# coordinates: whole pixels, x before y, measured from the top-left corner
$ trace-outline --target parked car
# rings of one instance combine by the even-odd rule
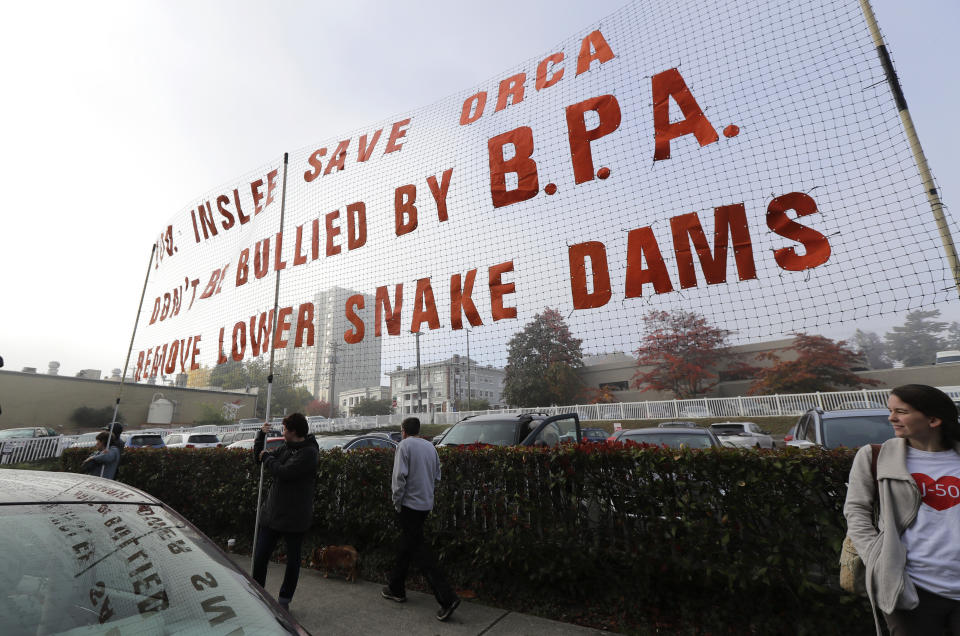
[[[796,428],[797,427],[795,423],[788,431],[784,436],[783,440],[785,443],[793,440],[795,435]]]
[[[603,443],[607,440],[609,433],[603,429],[595,428],[585,428],[581,430],[581,438],[583,442]]]
[[[709,448],[717,448],[722,445],[716,435],[708,429],[700,428],[665,428],[652,428],[628,429],[623,431],[616,441],[620,443],[634,442],[640,444],[647,444],[672,448],[704,449]]]
[[[232,449],[253,450],[255,443],[255,437],[250,437],[232,443],[225,447],[228,449]],[[282,436],[270,436],[265,439],[265,450],[271,451],[285,443],[284,437]]]
[[[576,413],[548,416],[544,414],[518,413],[495,413],[467,417],[455,424],[437,445],[441,447],[480,444],[503,446],[521,445],[526,446],[556,446],[565,441],[576,442],[582,439],[579,418]]]
[[[167,436],[164,440],[165,445],[169,448],[193,448],[197,449],[222,447],[222,443],[216,434],[210,433],[174,433]]]
[[[435,446],[439,444],[443,439],[446,434],[451,430],[452,426],[448,426],[442,431],[438,434],[433,437],[431,441]]]
[[[701,426],[695,422],[689,421],[667,421],[665,422],[661,422],[658,424],[658,428],[697,428]]]
[[[818,408],[812,408],[805,412],[798,421],[792,438],[786,445],[801,448],[820,447],[828,449],[834,449],[839,447],[858,448],[866,444],[881,443],[894,436],[893,429],[888,419],[890,412],[886,409],[864,409],[825,411]]]
[[[238,441],[250,439],[251,440],[255,438],[259,430],[259,429],[232,431],[227,432],[220,436],[221,443],[226,446]],[[282,431],[272,429],[268,437],[273,437],[282,436]]]
[[[320,450],[330,450],[339,448],[345,451],[361,449],[362,448],[383,448],[394,449],[399,445],[388,437],[380,435],[363,435],[357,436],[337,435],[316,437]]]
[[[774,448],[774,442],[768,431],[762,430],[755,422],[723,422],[710,424],[710,430],[715,433],[723,445],[750,448],[763,448],[770,449]]]
[[[120,436],[126,448],[140,448],[144,447],[155,448],[164,448],[165,444],[162,435],[158,433],[140,432],[135,433],[125,433]]]
[[[19,428],[13,428],[0,430],[0,440],[29,438],[50,437],[58,436],[61,434],[51,428],[45,427],[23,427]]]
[[[182,516],[151,495],[123,483],[75,473],[13,470],[0,470],[0,548],[4,562],[0,580],[0,609],[4,634],[125,634],[129,633],[180,634],[209,632],[212,624],[218,633],[277,634],[308,634],[304,628],[207,537]]]

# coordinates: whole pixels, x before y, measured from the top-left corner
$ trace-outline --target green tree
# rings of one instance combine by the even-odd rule
[[[458,402],[458,410],[467,411],[485,411],[490,409],[489,400],[474,398],[469,400],[463,399]]]
[[[952,322],[947,329],[947,333],[942,342],[944,348],[952,350],[960,350],[960,323],[956,322]]]
[[[653,310],[642,317],[647,332],[636,351],[638,369],[633,378],[633,385],[643,391],[655,390],[671,391],[677,399],[687,399],[704,394],[718,382],[718,374],[722,366],[725,372],[743,374],[753,370],[731,351],[726,341],[733,332],[713,326],[700,314],[679,310],[671,312]]]
[[[211,386],[219,386],[225,389],[259,389],[256,416],[264,418],[266,411],[266,401],[269,370],[269,362],[262,356],[242,362],[228,361],[211,369],[210,382]],[[271,400],[271,417],[278,416],[304,410],[313,398],[307,389],[299,385],[301,378],[293,369],[291,365],[275,364]]]
[[[214,405],[207,403],[200,404],[200,415],[194,421],[194,425],[222,425],[229,424],[230,420],[224,416],[222,410]]]
[[[857,329],[852,339],[852,344],[866,363],[867,367],[871,369],[883,369],[892,367],[892,362],[889,358],[886,352],[886,347],[882,339],[875,332],[867,332]]]
[[[940,316],[939,310],[917,310],[907,314],[906,320],[903,325],[894,327],[884,336],[887,343],[887,350],[890,357],[901,362],[906,366],[920,366],[934,363],[937,351],[943,349],[941,335],[948,323],[932,320]]]
[[[562,315],[554,309],[547,308],[510,339],[507,364],[505,371],[503,398],[509,404],[521,407],[545,406],[553,404],[569,404],[575,402],[582,390],[582,384],[575,370],[583,366],[582,340],[574,338]]]
[[[385,399],[361,398],[356,405],[351,408],[352,415],[363,416],[388,415],[392,413],[392,399]]]
[[[795,333],[792,348],[798,356],[793,360],[783,360],[773,352],[765,352],[758,355],[758,359],[774,362],[771,367],[759,369],[756,380],[749,389],[749,394],[800,393],[839,390],[843,387],[859,387],[877,385],[878,381],[856,375],[851,369],[862,364],[860,354],[845,341],[834,341],[823,336]]]

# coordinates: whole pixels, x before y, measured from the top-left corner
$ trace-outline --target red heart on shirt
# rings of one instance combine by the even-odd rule
[[[945,476],[935,480],[923,473],[911,473],[921,493],[923,503],[937,510],[945,510],[960,503],[960,478],[949,476]]]

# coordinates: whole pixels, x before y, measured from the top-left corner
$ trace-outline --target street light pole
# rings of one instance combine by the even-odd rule
[[[416,354],[417,372],[418,402],[417,413],[423,413],[422,396],[421,364],[420,357],[420,346],[419,344],[420,332],[415,332],[416,342]]]
[[[466,349],[467,355],[467,384],[468,388],[467,405],[467,410],[472,412],[472,396],[471,383],[470,362],[471,364],[470,355],[470,349],[469,340],[470,330],[466,328],[466,339],[467,345]]]

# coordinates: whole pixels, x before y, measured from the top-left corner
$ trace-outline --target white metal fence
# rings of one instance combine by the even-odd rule
[[[496,413],[544,413],[550,415],[574,412],[584,421],[665,419],[732,418],[783,416],[797,416],[814,407],[829,410],[856,408],[885,408],[890,393],[889,389],[864,389],[853,391],[698,399],[558,406],[488,411],[423,413],[419,415],[424,423],[451,425],[468,416]],[[72,445],[78,436],[61,436],[44,438],[0,440],[0,463],[6,464],[32,461],[61,455],[63,449]],[[310,433],[349,433],[398,426],[404,418],[414,414],[392,414],[330,419],[310,424]],[[164,430],[164,433],[191,431],[221,434],[242,428],[255,429],[260,426],[232,424],[224,426],[204,426]],[[960,400],[960,387],[939,387],[955,400]]]

